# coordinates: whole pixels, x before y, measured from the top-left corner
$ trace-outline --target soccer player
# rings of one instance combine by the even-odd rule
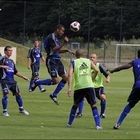
[[[103,84],[103,75],[106,79],[106,82],[109,83],[110,81],[110,77],[106,70],[103,67],[100,63],[97,63],[97,55],[94,53],[90,55],[90,60],[95,64],[97,69],[98,69],[98,73],[94,81],[93,82],[93,86],[95,89],[96,96],[100,101],[101,110],[100,115],[101,118],[105,118],[106,101],[106,97]],[[82,112],[84,104],[84,98],[81,103],[79,105],[79,110],[77,114],[76,115],[77,118],[82,116]]]
[[[131,67],[133,68],[134,82],[133,87],[131,93],[128,98],[128,103],[125,107],[120,116],[115,126],[114,125],[114,129],[118,129],[121,125],[124,120],[133,107],[139,102],[140,98],[140,50],[138,50],[138,58],[133,60],[132,61],[128,63],[118,67],[112,70],[109,71],[112,73],[117,72],[122,70],[131,68]]]
[[[50,94],[50,97],[54,103],[55,102],[58,105],[57,97],[59,93],[64,87],[68,79],[68,77],[64,66],[61,61],[60,53],[65,53],[67,52],[72,53],[71,50],[67,49],[63,49],[65,44],[68,43],[69,39],[65,36],[64,35],[65,29],[63,25],[57,25],[53,33],[49,34],[46,38],[44,44],[45,49],[47,54],[46,63],[47,68],[49,73],[51,77],[51,79],[42,80],[38,80],[35,82],[35,86],[32,87],[33,91],[37,85],[53,85],[58,84],[56,88],[52,94]],[[59,78],[59,76],[63,79],[59,82],[58,76]]]
[[[10,59],[10,57],[12,54],[12,47],[10,46],[6,46],[4,49],[5,56],[3,56],[3,57],[0,61],[0,69],[1,85],[3,93],[2,103],[3,109],[3,115],[7,117],[9,116],[7,108],[8,104],[8,94],[10,90],[16,98],[16,100],[18,104],[20,113],[24,114],[25,115],[29,115],[29,113],[24,109],[23,104],[22,97],[21,97],[19,89],[17,83],[14,79],[14,75],[15,75],[25,80],[30,80],[27,77],[18,72],[12,59]]]
[[[96,129],[102,129],[102,127],[100,125],[100,119],[96,105],[95,94],[94,87],[93,89],[92,74],[92,68],[94,71],[94,78],[95,78],[98,72],[97,68],[96,70],[96,67],[89,59],[81,57],[83,56],[83,50],[79,49],[78,49],[75,54],[77,59],[72,62],[70,66],[69,72],[68,89],[68,96],[71,96],[72,88],[72,81],[74,76],[74,103],[71,109],[67,126],[70,128],[74,120],[76,112],[77,109],[79,104],[82,100],[85,97],[90,105],[92,110],[93,115],[96,125]]]
[[[32,85],[34,84],[34,80],[40,79],[39,78],[39,74],[40,64],[40,60],[41,58],[43,62],[45,62],[45,58],[43,56],[41,52],[40,45],[40,41],[37,39],[35,39],[34,42],[34,47],[29,49],[27,59],[28,57],[28,69],[32,71],[32,76],[30,82],[29,88],[29,92],[32,92]],[[37,86],[39,87],[40,92],[44,92],[46,91],[43,87],[42,89],[42,85]]]

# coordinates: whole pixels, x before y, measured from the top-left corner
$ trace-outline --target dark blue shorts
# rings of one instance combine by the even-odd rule
[[[138,102],[140,99],[140,88],[136,88],[132,89],[131,93],[128,98],[128,102]]]
[[[74,104],[79,105],[79,103],[83,100],[84,96],[87,100],[87,101],[90,105],[94,105],[96,102],[95,96],[95,92],[94,88],[84,88],[86,89],[82,89],[74,91]]]
[[[3,94],[7,94],[11,91],[13,94],[14,95],[20,93],[20,90],[19,89],[16,81],[10,82],[3,81],[1,82],[1,86],[3,93]]]
[[[32,75],[32,79],[33,79],[37,77],[38,79],[39,75],[39,70],[40,66],[39,65],[35,63],[36,64],[31,64]]]
[[[66,71],[63,64],[62,63],[60,59],[57,59],[49,58],[47,59],[46,60],[46,64],[48,71],[52,78],[54,78],[60,76],[61,78],[62,75],[66,74]]]
[[[95,88],[96,97],[100,100],[100,96],[101,94],[105,94],[104,87],[99,87],[101,88]]]

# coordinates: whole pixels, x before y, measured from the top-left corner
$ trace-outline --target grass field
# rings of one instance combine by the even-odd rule
[[[60,105],[58,106],[53,103],[49,98],[49,94],[54,90],[55,86],[45,87],[48,90],[44,93],[40,93],[37,88],[34,93],[28,93],[28,82],[17,78],[21,92],[23,97],[24,103],[25,108],[30,112],[30,116],[23,116],[18,113],[18,108],[14,98],[10,93],[9,98],[9,104],[8,106],[10,117],[4,117],[0,114],[0,139],[139,139],[140,135],[140,123],[139,119],[140,117],[139,110],[140,104],[138,104],[128,116],[124,122],[119,130],[113,130],[112,127],[116,122],[123,108],[126,103],[127,96],[129,95],[133,81],[131,71],[123,71],[122,72],[113,74],[111,78],[111,83],[106,86],[107,98],[108,96],[107,104],[107,108],[106,112],[107,118],[100,121],[104,129],[98,132],[95,128],[95,124],[93,120],[92,115],[90,108],[86,101],[85,107],[83,111],[83,117],[79,119],[75,119],[72,128],[66,128],[66,126],[69,114],[73,99],[71,96],[71,98],[67,97],[66,90],[67,92],[67,85],[60,94],[58,100],[59,98]],[[45,66],[41,66],[40,75],[41,79],[48,77],[47,72]],[[30,76],[30,72],[24,67],[18,65],[17,68],[23,73]],[[99,108],[99,101],[97,104]],[[1,109],[2,112],[2,106]]]
[[[140,139],[140,120],[139,122],[140,115],[139,110],[140,104],[137,104],[130,114],[129,114],[119,130],[112,130],[113,126],[116,122],[122,110],[126,104],[126,101],[131,89],[133,82],[133,76],[131,70],[127,71],[124,71],[117,73],[111,75],[111,83],[107,85],[105,83],[107,96],[108,97],[107,102],[107,107],[106,114],[107,118],[101,121],[102,127],[103,125],[103,130],[99,131],[95,130],[95,124],[93,120],[91,110],[89,106],[86,101],[83,113],[83,117],[79,119],[75,119],[72,128],[67,128],[66,126],[70,110],[72,105],[73,100],[72,96],[70,99],[67,95],[67,86],[63,89],[58,98],[60,103],[60,106],[55,105],[49,98],[49,94],[53,91],[56,86],[44,87],[47,91],[41,94],[37,88],[35,92],[28,94],[28,88],[29,82],[23,80],[18,78],[17,79],[20,90],[23,97],[24,105],[25,109],[30,112],[30,116],[23,116],[19,113],[17,105],[14,97],[10,93],[9,98],[8,110],[9,110],[10,117],[3,117],[1,113],[0,118],[0,139]],[[9,41],[0,38],[0,46],[10,45],[17,47],[17,69],[21,72],[30,77],[31,73],[25,66],[26,62],[27,48],[26,48],[19,44]],[[42,64],[40,72],[40,78],[44,79],[49,77],[45,66]],[[96,106],[100,107],[98,101]],[[0,103],[1,112],[2,112],[2,107]],[[67,64],[65,59],[65,65]]]

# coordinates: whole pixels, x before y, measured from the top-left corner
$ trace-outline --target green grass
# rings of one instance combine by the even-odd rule
[[[52,86],[44,87],[48,90],[44,93],[40,93],[37,88],[35,92],[28,94],[28,88],[29,82],[23,80],[19,78],[15,78],[17,79],[23,99],[24,103],[24,108],[30,112],[30,116],[22,116],[18,111],[18,107],[12,94],[9,94],[9,101],[8,108],[10,117],[3,117],[1,113],[0,118],[0,139],[139,139],[140,135],[140,120],[139,122],[140,115],[139,110],[140,104],[137,104],[136,106],[127,117],[119,130],[114,130],[112,129],[124,107],[126,104],[127,98],[129,95],[133,82],[133,76],[131,70],[127,71],[124,71],[117,73],[111,75],[111,84],[105,84],[106,88],[107,98],[107,107],[106,112],[107,118],[100,121],[104,129],[98,132],[95,128],[95,123],[94,123],[90,107],[86,101],[83,113],[83,117],[79,119],[75,119],[72,128],[66,128],[67,121],[69,116],[69,114],[73,101],[73,97],[69,98],[67,95],[67,86],[63,89],[58,98],[61,105],[57,106],[49,99],[49,94],[53,91],[56,86]],[[26,55],[28,50],[26,48],[19,44],[2,39],[0,39],[0,46],[10,45],[18,47],[17,62],[17,69],[21,72],[29,77],[31,76],[31,72],[26,68]],[[49,78],[49,76],[45,65],[41,65],[40,74],[41,79]],[[100,111],[99,101],[98,100],[97,105]],[[64,60],[65,63],[68,67],[68,63]],[[1,112],[2,112],[2,107],[0,103]]]
[[[58,98],[60,103],[60,106],[55,105],[49,98],[49,94],[54,90],[55,86],[45,87],[48,91],[45,93],[40,93],[37,88],[34,93],[28,93],[28,82],[17,78],[21,93],[23,97],[24,103],[25,108],[30,112],[30,116],[23,116],[18,113],[18,108],[14,98],[10,93],[9,98],[9,104],[8,106],[10,117],[6,118],[1,115],[0,118],[0,139],[138,139],[140,130],[139,125],[140,125],[139,120],[140,116],[139,111],[139,104],[134,108],[130,114],[129,114],[119,130],[113,130],[112,127],[116,122],[123,108],[126,103],[126,100],[130,92],[133,80],[132,76],[131,71],[125,71],[113,74],[111,77],[111,83],[106,86],[106,91],[108,99],[107,102],[107,108],[106,112],[107,118],[100,121],[104,129],[98,132],[95,128],[95,124],[93,120],[91,111],[89,106],[86,101],[83,113],[83,117],[79,119],[75,119],[72,128],[66,128],[66,126],[70,110],[72,105],[73,100],[72,96],[71,98],[67,97],[67,85],[62,91]],[[46,78],[47,74],[45,66],[41,66],[40,75],[41,79]],[[17,68],[23,73],[29,76],[31,73],[24,67],[18,65]],[[97,104],[99,108],[99,101]]]

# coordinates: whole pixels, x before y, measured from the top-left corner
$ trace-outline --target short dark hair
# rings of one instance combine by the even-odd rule
[[[140,58],[140,48],[137,52],[138,58]]]
[[[65,28],[64,25],[60,24],[59,24],[55,27],[55,31],[58,29]]]
[[[84,50],[82,49],[77,49],[75,53],[76,58],[79,58],[83,56],[84,52]]]
[[[6,51],[10,48],[13,48],[10,46],[6,46],[4,49],[4,51]]]
[[[35,41],[39,41],[41,40],[37,37],[33,39],[33,44]]]

